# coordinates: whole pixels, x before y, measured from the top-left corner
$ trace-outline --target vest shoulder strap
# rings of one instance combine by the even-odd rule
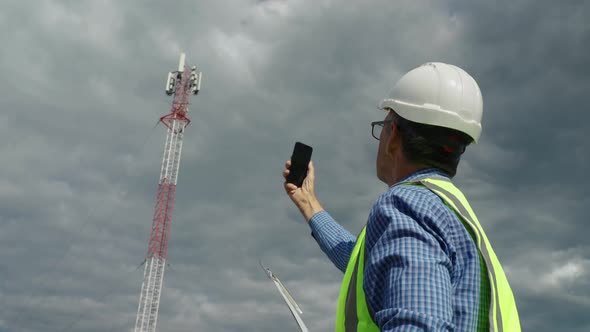
[[[464,195],[451,181],[445,179],[425,177],[401,184],[423,185],[442,199],[445,204],[457,215],[467,229],[473,234],[475,243],[485,263],[488,273],[490,283],[491,295],[491,300],[489,314],[490,331],[520,331],[520,325],[513,294],[504,272],[494,251],[487,237],[476,216]]]

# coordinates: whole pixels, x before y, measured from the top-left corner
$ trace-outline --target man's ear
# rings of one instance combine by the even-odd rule
[[[389,125],[391,125],[391,133],[388,138],[387,141],[386,149],[386,153],[392,157],[396,154],[394,153],[401,148],[401,135],[397,123],[393,122]]]

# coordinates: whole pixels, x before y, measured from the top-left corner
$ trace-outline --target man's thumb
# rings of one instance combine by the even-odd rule
[[[310,179],[310,180],[314,180],[315,178],[315,171],[312,160],[310,161],[308,165],[308,170],[307,177],[311,178]]]

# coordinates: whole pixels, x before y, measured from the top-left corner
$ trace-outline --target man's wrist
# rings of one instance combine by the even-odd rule
[[[307,223],[309,223],[310,219],[316,214],[319,212],[324,210],[318,200],[314,198],[315,199],[312,199],[303,206],[301,208],[301,212],[303,215]]]

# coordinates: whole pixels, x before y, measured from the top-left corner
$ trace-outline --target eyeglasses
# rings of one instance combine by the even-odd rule
[[[379,141],[381,132],[385,124],[391,123],[395,120],[389,119],[391,120],[376,121],[371,123],[372,131],[372,136]]]

